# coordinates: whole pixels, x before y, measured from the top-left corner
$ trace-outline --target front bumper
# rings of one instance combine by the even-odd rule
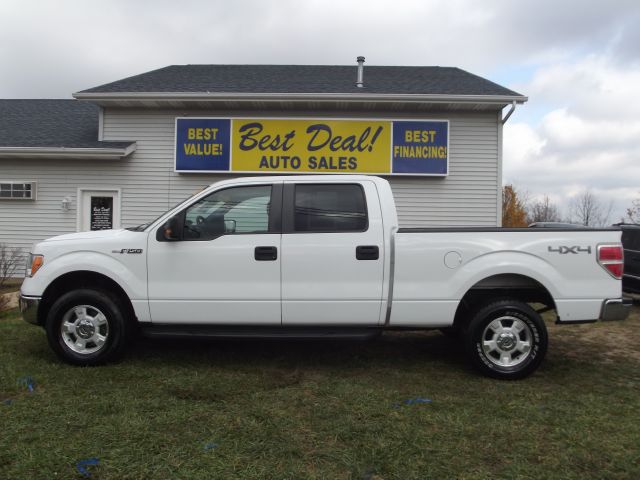
[[[25,296],[20,293],[19,304],[21,313],[24,321],[35,325],[39,325],[38,320],[38,307],[42,297]]]
[[[626,319],[630,312],[633,303],[631,299],[625,299],[619,298],[617,299],[609,299],[604,301],[603,304],[600,316],[600,320],[607,321],[614,321]]]

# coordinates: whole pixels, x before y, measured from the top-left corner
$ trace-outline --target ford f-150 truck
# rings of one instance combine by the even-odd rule
[[[547,348],[547,331],[539,310],[554,310],[560,324],[626,318],[629,305],[620,297],[623,260],[620,230],[460,228],[399,228],[392,191],[387,181],[378,177],[333,175],[242,178],[219,182],[188,199],[154,221],[134,228],[76,233],[51,238],[35,245],[21,293],[21,308],[25,321],[45,327],[50,345],[62,359],[73,364],[95,365],[116,359],[137,330],[153,335],[173,335],[295,337],[371,335],[386,330],[442,329],[464,343],[471,362],[487,375],[507,379],[523,378],[539,367]]]

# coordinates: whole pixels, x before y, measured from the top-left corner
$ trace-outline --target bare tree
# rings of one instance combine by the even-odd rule
[[[23,258],[23,251],[19,248],[12,248],[0,242],[0,288],[4,285],[6,281],[14,276]]]
[[[627,214],[628,220],[632,223],[640,223],[640,198],[633,200],[632,205],[627,210]]]
[[[613,208],[613,200],[607,206],[601,202],[591,190],[585,190],[584,192],[573,199],[570,204],[570,218],[572,222],[576,222],[585,226],[596,227],[604,226],[610,223],[610,219]]]
[[[528,223],[541,222],[558,222],[562,220],[557,205],[552,202],[546,194],[542,199],[531,204],[527,209],[528,213],[527,218]]]

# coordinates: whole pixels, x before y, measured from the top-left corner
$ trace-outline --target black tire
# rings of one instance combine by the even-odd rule
[[[548,337],[546,327],[540,315],[525,303],[512,299],[504,299],[489,303],[480,309],[470,322],[465,333],[465,349],[470,362],[485,375],[498,379],[511,380],[521,379],[533,373],[544,359],[548,345]]]
[[[88,366],[98,365],[117,360],[121,356],[132,333],[131,323],[126,316],[126,310],[117,296],[105,291],[90,289],[77,289],[64,294],[53,304],[48,313],[45,325],[48,341],[52,349],[62,360],[73,365]],[[63,322],[68,326],[63,329]],[[69,328],[75,323],[75,328]],[[80,347],[84,341],[84,348]]]

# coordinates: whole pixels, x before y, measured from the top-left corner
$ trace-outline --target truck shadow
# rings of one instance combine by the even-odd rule
[[[436,377],[440,378],[444,372],[456,372],[450,378],[477,376],[466,363],[461,345],[455,340],[436,332],[392,333],[367,340],[338,340],[334,339],[312,340],[267,340],[247,339],[240,340],[202,339],[174,340],[141,338],[123,360],[123,365],[145,372],[151,378],[164,378],[159,386],[164,392],[180,400],[215,402],[235,401],[248,395],[293,388],[305,390],[306,394],[317,389],[336,395],[350,396],[355,392],[388,391],[409,396],[417,388],[416,381],[427,382]],[[184,379],[176,382],[176,376]]]
[[[458,366],[465,364],[461,341],[435,332],[388,333],[369,339],[200,339],[164,339],[138,338],[134,347],[130,349],[124,361],[145,361],[152,360],[155,364],[190,365],[196,364],[215,365],[219,367],[243,365],[247,367],[284,366],[325,368],[355,368],[380,366],[411,367],[436,361]]]

